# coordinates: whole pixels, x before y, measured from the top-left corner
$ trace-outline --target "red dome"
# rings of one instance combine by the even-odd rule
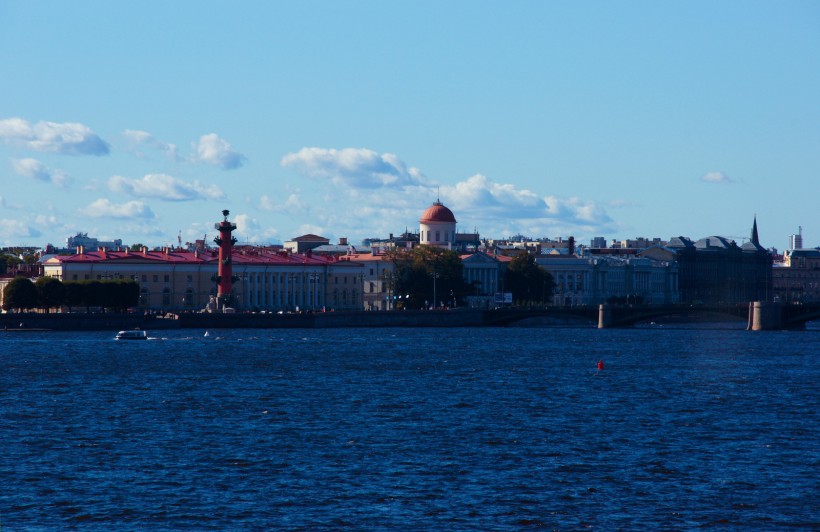
[[[437,201],[424,212],[420,220],[420,223],[438,222],[445,222],[456,223],[456,220],[451,210],[438,201]]]

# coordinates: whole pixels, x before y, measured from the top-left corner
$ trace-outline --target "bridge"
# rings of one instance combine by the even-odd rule
[[[483,324],[487,326],[505,326],[535,318],[548,318],[562,320],[586,321],[600,328],[629,327],[642,322],[650,322],[663,317],[695,322],[707,319],[727,321],[745,321],[749,330],[804,329],[807,322],[820,319],[820,303],[793,305],[786,305],[775,303],[752,302],[738,305],[665,305],[649,306],[628,305],[624,306],[610,305],[579,306],[571,307],[509,308],[484,311]]]

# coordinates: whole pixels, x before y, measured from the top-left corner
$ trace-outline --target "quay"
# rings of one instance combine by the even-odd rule
[[[728,321],[745,321],[747,331],[803,329],[808,321],[820,320],[820,304],[788,305],[760,302],[751,302],[747,304],[729,306],[645,305],[607,305],[564,307],[557,306],[539,307],[512,307],[489,310],[463,308],[446,310],[358,311],[347,311],[312,313],[237,313],[233,314],[211,313],[185,313],[160,316],[135,314],[103,313],[20,313],[0,315],[0,332],[46,330],[75,331],[141,329],[153,330],[199,328],[204,329],[245,328],[440,327],[503,327],[527,324],[553,323],[584,327],[611,328],[630,327],[643,322],[671,320],[679,322]]]

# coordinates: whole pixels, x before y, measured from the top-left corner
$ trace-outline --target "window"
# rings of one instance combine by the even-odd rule
[[[158,282],[158,275],[153,275],[153,282]]]
[[[190,283],[193,281],[193,276],[189,274],[186,277],[187,282]]]
[[[162,305],[165,306],[170,306],[171,302],[171,292],[169,288],[164,288],[162,294]]]
[[[72,276],[72,280],[76,280],[78,279],[78,275],[77,274],[73,274]]]
[[[142,282],[147,282],[147,275],[142,275],[141,278]]]
[[[164,275],[164,282],[168,283],[170,279],[169,275],[165,274],[167,275]]]

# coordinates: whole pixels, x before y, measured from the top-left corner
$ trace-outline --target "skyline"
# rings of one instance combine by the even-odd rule
[[[309,232],[352,242],[418,229],[419,215],[438,198],[455,212],[460,231],[497,239],[520,233],[532,237],[618,238],[686,236],[695,239],[715,235],[747,240],[756,215],[762,245],[782,250],[802,225],[805,248],[820,245],[820,214],[816,197],[820,152],[820,5],[812,2],[692,2],[687,4],[519,2],[504,6],[487,2],[414,3],[244,2],[234,5],[186,2],[121,5],[100,2],[31,4],[14,0],[0,4],[0,78],[5,80],[0,108],[0,245],[60,246],[75,233],[153,246],[214,236],[221,209],[230,209],[240,242],[279,243]]]

